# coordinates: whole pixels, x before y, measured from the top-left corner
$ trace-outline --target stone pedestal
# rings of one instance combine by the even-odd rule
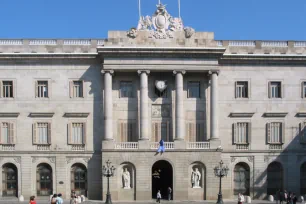
[[[216,149],[216,151],[222,151],[221,140],[219,139],[211,139],[210,142],[210,149]],[[221,146],[221,150],[220,148]]]
[[[115,141],[113,140],[103,140],[102,143],[102,150],[110,149],[114,150],[112,149],[115,149]]]
[[[187,145],[185,140],[175,140],[174,143],[174,148],[177,149],[186,149],[186,145]]]
[[[150,148],[150,141],[148,140],[140,140],[138,141],[139,149],[149,150]]]

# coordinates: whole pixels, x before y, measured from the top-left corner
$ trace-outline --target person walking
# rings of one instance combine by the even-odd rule
[[[62,196],[62,194],[60,193],[57,195],[56,204],[63,204],[63,199],[61,198]]]
[[[294,204],[296,204],[298,199],[295,193],[293,193],[293,199],[292,197],[293,203]]]
[[[281,189],[279,192],[279,200],[280,204],[283,204],[284,198],[284,191],[283,193]]]
[[[157,198],[156,202],[160,203],[161,198],[161,194],[159,189],[157,193]]]
[[[36,196],[31,196],[30,199],[29,204],[36,204],[35,197]]]
[[[172,191],[171,187],[168,187],[168,201],[172,200],[171,199],[171,195]]]
[[[70,200],[70,204],[77,204],[76,196],[74,195],[72,195]]]
[[[51,204],[56,204],[57,200],[56,202],[57,198],[57,194],[54,194],[51,199]]]
[[[238,204],[242,204],[242,196],[240,192],[238,195]]]

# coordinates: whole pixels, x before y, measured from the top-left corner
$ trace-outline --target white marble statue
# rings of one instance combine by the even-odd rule
[[[201,174],[199,170],[197,169],[199,168],[195,168],[194,172],[193,170],[192,173],[191,178],[192,184],[192,188],[201,188],[200,186]]]
[[[122,173],[123,181],[123,188],[125,189],[129,189],[131,188],[130,181],[130,174],[127,168],[125,168],[123,174]]]

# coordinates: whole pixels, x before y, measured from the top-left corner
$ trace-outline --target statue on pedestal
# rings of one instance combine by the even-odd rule
[[[123,181],[123,188],[125,189],[129,189],[131,188],[130,181],[130,174],[127,168],[125,168],[123,174],[122,173]]]
[[[191,176],[192,188],[201,188],[200,183],[201,178],[201,174],[199,170],[197,169],[199,168],[195,168],[194,172],[193,170]]]

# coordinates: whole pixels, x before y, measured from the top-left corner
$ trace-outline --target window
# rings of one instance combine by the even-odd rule
[[[200,82],[188,82],[187,86],[187,90],[188,98],[200,98]]]
[[[205,141],[204,134],[205,136],[204,127],[204,123],[198,123],[194,121],[195,122],[188,122],[187,125],[187,129],[186,127],[188,140],[190,142],[198,142]]]
[[[47,196],[51,195],[53,191],[53,187],[52,168],[47,164],[40,164],[37,166],[36,175],[36,182],[37,194],[39,196]]]
[[[306,98],[306,82],[302,82],[302,98]]]
[[[1,127],[0,134],[0,143],[3,144],[13,144],[15,143],[14,139],[15,141],[14,128],[14,123],[3,122],[1,123],[0,124],[0,129]]]
[[[269,98],[282,98],[282,91],[281,82],[269,82]]]
[[[233,123],[233,143],[236,144],[246,144],[250,143],[251,129],[251,123],[243,122]]]
[[[172,141],[171,137],[170,136],[170,122],[168,121],[164,121],[166,122],[153,122],[152,125],[152,141],[159,142],[161,138],[163,141],[168,142]]]
[[[236,98],[248,98],[248,82],[246,81],[240,81],[236,82]]]
[[[272,123],[267,123],[267,127],[268,141],[269,144],[282,144],[284,133],[284,124],[280,122],[270,122]]]
[[[133,85],[131,81],[121,81],[120,84],[120,98],[129,98],[133,97]]]
[[[130,120],[126,121],[120,121],[119,124],[119,129],[118,127],[120,140],[122,142],[137,142],[136,127],[136,121],[134,120]]]
[[[83,81],[71,81],[70,84],[70,97],[73,98],[77,98],[84,97],[84,92],[83,92],[84,90],[83,83],[84,85]]]
[[[80,122],[74,122],[69,124],[68,135],[69,133],[69,139],[68,143],[70,144],[74,144],[81,145],[85,144],[86,138],[86,123]]]
[[[85,166],[81,164],[74,164],[71,168],[71,190],[73,190],[76,194],[77,195],[83,195],[87,196],[87,170]]]
[[[15,165],[10,163],[7,163],[3,165],[2,170],[2,195],[5,196],[9,196],[18,197],[17,193],[18,191],[18,179],[17,169]]]
[[[2,81],[2,97],[5,98],[12,98],[14,97],[13,92],[13,81]]]
[[[48,90],[48,81],[37,81],[36,84],[36,97],[41,98],[48,98],[49,95]]]
[[[51,123],[43,122],[33,123],[33,140],[34,144],[38,144],[45,145],[51,144]]]

